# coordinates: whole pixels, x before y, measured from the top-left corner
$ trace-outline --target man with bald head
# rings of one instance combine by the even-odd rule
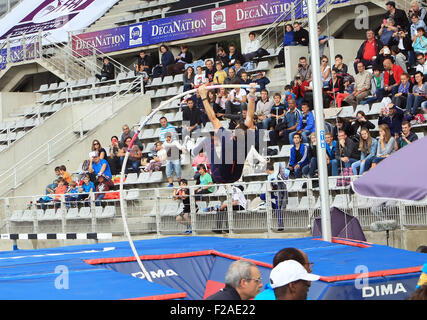
[[[292,260],[299,262],[305,269],[309,273],[311,273],[313,264],[309,260],[307,254],[303,251],[299,249],[295,248],[284,248],[277,252],[273,259],[273,268],[282,262]],[[276,299],[273,288],[271,287],[270,282],[264,286],[264,290],[255,297],[255,300],[274,300]]]

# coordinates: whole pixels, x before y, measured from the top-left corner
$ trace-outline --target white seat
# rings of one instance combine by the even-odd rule
[[[157,90],[155,95],[154,98],[160,98],[165,96],[167,91],[167,89],[163,88],[161,88]]]
[[[13,222],[21,221],[23,212],[22,210],[15,210],[10,218],[10,221],[15,221]]]
[[[135,200],[139,198],[139,190],[137,189],[130,189],[132,190],[128,190],[126,196],[126,200]],[[136,182],[139,182],[139,178],[138,181]]]
[[[53,220],[62,220],[62,216],[66,214],[66,210],[64,213],[63,211],[60,207],[59,209],[57,209],[55,214]]]
[[[32,221],[34,220],[33,215],[33,211],[30,209],[28,209],[24,211],[21,218],[21,221],[23,221],[27,222]]]
[[[149,183],[157,183],[162,182],[163,178],[163,172],[161,171],[156,171],[152,173],[150,179],[149,178]]]
[[[288,157],[289,159],[290,155],[290,151],[292,147],[291,145],[283,145],[281,150],[279,154],[280,157]]]
[[[179,75],[175,75],[173,82],[176,83],[183,83],[183,74],[177,74]]]
[[[167,216],[176,216],[178,211],[179,203],[177,202],[174,202],[167,204],[163,212],[162,211],[162,215]]]
[[[202,130],[202,132],[214,132],[214,128],[212,123],[211,122],[207,122],[205,126]]]
[[[152,137],[153,137],[154,133],[154,129],[144,129],[140,135],[140,139],[148,139]]]
[[[150,91],[146,91],[145,94],[149,95],[152,99],[153,98],[155,97],[155,90],[148,90]]]
[[[95,217],[98,218],[102,218],[102,214],[103,210],[102,206],[96,206],[95,209]]]
[[[68,209],[66,216],[66,219],[78,219],[78,212],[79,214],[78,208],[72,208]]]
[[[83,207],[81,208],[80,209],[78,215],[79,218],[88,219],[86,218],[91,218],[92,214],[91,216],[91,208],[89,207]]]
[[[294,181],[294,182],[292,186],[289,190],[289,192],[299,192],[303,190],[302,187],[304,183],[304,181],[302,180],[298,180]]]
[[[165,76],[161,84],[164,85],[168,85],[173,83],[174,81],[173,76]]]
[[[294,210],[298,209],[298,197],[290,197],[289,196],[288,201],[286,208],[288,210]]]
[[[106,206],[103,211],[102,216],[102,218],[111,218],[115,216],[115,206]]]
[[[165,92],[165,96],[170,97],[168,96],[173,96],[177,95],[178,88],[176,87],[170,87],[169,89],[168,87],[166,94]]]
[[[149,173],[147,172],[143,172],[139,175],[137,183],[142,184],[150,183],[149,182]]]
[[[217,196],[226,195],[226,188],[223,186],[219,186],[215,192],[213,194]]]
[[[127,176],[125,181],[124,184],[136,184],[138,181],[138,174],[136,173],[129,173]]]
[[[345,106],[340,109],[342,109],[339,115],[341,117],[352,117],[354,114],[354,110],[353,106]]]
[[[55,209],[51,208],[47,209],[46,209],[43,217],[37,219],[40,220],[53,220],[53,219],[55,215]]]
[[[39,89],[38,92],[40,92],[47,91],[49,86],[48,84],[42,84]]]
[[[349,203],[348,196],[345,194],[337,194],[334,198],[332,205],[333,206],[338,208],[345,209],[349,208]]]
[[[377,103],[373,103],[370,110],[367,114],[368,115],[375,115],[380,113],[381,109],[382,108],[384,107],[383,103],[379,102]]]
[[[244,193],[247,194],[257,194],[263,191],[261,183],[252,183],[248,185]]]
[[[357,105],[354,115],[356,115],[359,111],[363,111],[365,114],[365,115],[369,114],[370,109],[369,104],[364,104],[366,105]]]
[[[48,90],[56,90],[58,87],[58,83],[51,83],[49,86]]]
[[[145,87],[151,87],[160,86],[162,84],[162,80],[161,77],[156,77],[158,78],[154,78],[151,83],[152,84],[150,84]]]
[[[300,209],[306,209],[313,208],[315,206],[316,202],[316,200],[314,196],[310,196],[310,198],[307,196],[303,196],[301,199],[299,206]]]
[[[265,71],[269,70],[269,62],[267,61],[260,61],[257,66],[254,70],[251,70],[251,72],[258,71]]]

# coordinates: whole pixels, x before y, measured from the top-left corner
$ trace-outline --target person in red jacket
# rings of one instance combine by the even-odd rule
[[[354,63],[354,69],[356,74],[359,72],[357,67],[357,63],[362,62],[365,66],[366,69],[368,66],[373,66],[377,63],[377,59],[379,55],[379,53],[383,46],[381,40],[375,38],[375,34],[373,30],[368,30],[366,33],[366,40],[363,42],[358,51]]]
[[[308,88],[309,84],[305,79],[304,82],[300,74],[297,74],[295,77],[294,85],[292,89],[292,91],[295,95],[295,100],[299,109],[301,110],[301,104],[304,99],[306,88],[307,86]]]
[[[404,72],[402,68],[398,65],[394,64],[391,58],[388,57],[384,59],[383,65],[385,70],[384,75],[384,88],[377,90],[377,97],[380,102],[385,96],[393,96],[397,93],[401,80],[401,76]]]

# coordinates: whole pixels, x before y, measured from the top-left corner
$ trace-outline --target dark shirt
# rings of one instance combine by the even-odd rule
[[[393,117],[387,116],[379,116],[378,121],[378,125],[385,124],[389,125],[391,135],[394,137],[395,133],[399,133],[402,129],[401,127],[404,115],[404,111],[397,107],[395,113]]]
[[[309,42],[309,35],[308,31],[302,28],[298,31],[295,31],[294,36],[294,41],[298,44],[305,46],[308,46]],[[305,40],[302,40],[303,39]]]
[[[228,285],[225,286],[225,287],[218,292],[205,299],[207,300],[242,300],[238,292],[232,287]]]
[[[188,49],[186,53],[185,52],[185,56],[184,58],[176,59],[175,60],[176,62],[180,61],[180,60],[185,62],[186,63],[192,63],[193,61],[193,56],[192,54]],[[179,52],[181,53],[177,56],[181,56],[182,53],[183,55],[183,52]]]
[[[342,157],[346,157],[356,159],[360,159],[360,155],[358,151],[358,146],[353,140],[348,137],[347,137],[345,142],[345,146],[341,147],[337,141],[335,158],[340,161]]]
[[[167,66],[174,63],[174,58],[172,52],[168,50],[163,54],[161,58],[161,62],[163,66]]]
[[[412,143],[413,142],[419,139],[418,138],[418,137],[414,132],[410,131],[409,135],[405,138],[408,140]],[[398,145],[399,149],[404,147],[404,146],[408,145],[408,143],[400,137],[398,139]]]
[[[187,125],[189,122],[189,126],[193,126],[196,124],[200,125],[201,123],[201,115],[200,110],[195,107],[194,106],[191,110],[189,107],[187,107],[183,109],[183,122],[187,122]]]
[[[236,50],[236,52],[232,55],[228,54],[229,62],[228,66],[234,66],[236,60],[239,60],[241,63],[242,65],[245,61],[245,60],[243,56],[240,52]]]
[[[139,56],[138,57],[138,67],[143,66],[148,66],[149,68],[144,69],[146,72],[150,74],[152,70],[153,64],[153,63],[152,59],[150,55],[145,55],[144,59]]]
[[[405,31],[409,31],[410,25],[408,18],[404,10],[400,9],[395,9],[395,12],[393,16],[390,12],[387,12],[385,15],[385,19],[392,18],[393,18],[395,22],[395,26],[400,26]]]
[[[341,76],[348,73],[348,68],[346,64],[343,64],[341,67],[341,69],[339,69],[334,65],[332,69],[334,71],[338,74],[337,75]]]
[[[214,78],[214,75],[216,71],[216,69],[214,66],[212,70],[206,69],[205,72],[205,78],[208,79],[208,82],[213,82]]]
[[[216,61],[220,61],[222,62],[224,67],[222,68],[228,67],[229,61],[230,61],[228,55],[222,56],[217,55],[216,57]]]
[[[110,63],[106,64],[103,64],[102,71],[101,69],[101,74],[104,76],[109,80],[115,79],[114,78],[114,65]]]

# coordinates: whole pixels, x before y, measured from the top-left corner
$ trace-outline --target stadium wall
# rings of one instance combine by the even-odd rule
[[[27,106],[34,105],[36,100],[36,94],[31,92],[0,92],[0,118],[3,122],[7,118],[8,118],[10,114],[16,113],[22,110],[23,107]]]

